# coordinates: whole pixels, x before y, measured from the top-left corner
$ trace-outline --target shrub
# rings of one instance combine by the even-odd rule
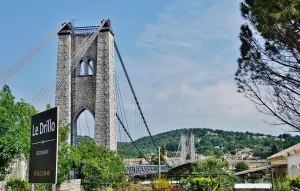
[[[286,178],[288,182],[292,188],[300,188],[300,175],[299,175],[295,177],[291,177],[287,176]]]
[[[179,187],[175,186],[175,187],[170,188],[170,191],[184,191]]]
[[[292,189],[292,188],[288,182],[278,183],[280,182],[275,182],[274,187],[274,191],[291,191]]]
[[[170,184],[167,180],[163,179],[159,179],[155,181],[154,184],[154,188],[159,191],[166,191],[170,188]]]
[[[7,191],[8,187],[9,185],[13,191],[29,191],[30,189],[30,184],[23,180],[18,178],[12,178],[14,179],[9,179],[6,184],[5,188]]]
[[[185,180],[184,181],[182,184],[182,188],[187,191],[200,191],[211,190],[216,191],[221,190],[220,185],[220,184],[216,179],[210,178],[193,178]]]

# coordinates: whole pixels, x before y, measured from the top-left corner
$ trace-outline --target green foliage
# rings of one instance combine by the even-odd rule
[[[186,191],[216,191],[221,190],[220,186],[220,182],[219,184],[216,179],[212,178],[194,178],[186,180],[185,180],[182,186],[182,188]]]
[[[207,159],[199,161],[196,167],[193,171],[193,174],[195,174],[199,177],[204,178],[215,179],[216,182],[218,182],[220,188],[224,190],[233,190],[234,184],[234,182],[236,178],[234,174],[228,170],[228,166],[226,162],[220,159],[211,158],[207,158]]]
[[[240,172],[246,170],[250,169],[249,168],[249,167],[246,163],[242,161],[243,162],[238,162],[235,167],[235,172]],[[248,175],[249,174],[243,174],[245,175],[241,175],[239,176],[245,180]]]
[[[251,181],[256,181],[265,177],[267,173],[266,170],[262,170],[262,171],[253,172],[249,174],[248,179],[253,180]]]
[[[74,155],[77,156],[75,163],[74,161],[75,166],[79,168],[78,178],[81,178],[84,186],[85,190],[91,190],[102,187],[102,185],[109,184],[116,187],[117,183],[124,181],[125,175],[125,168],[120,157],[111,152],[106,150],[103,148],[98,146],[93,142],[80,143],[77,149],[74,149]]]
[[[247,23],[241,26],[240,39],[241,43],[240,50],[240,57],[238,60],[238,68],[235,79],[238,87],[238,91],[242,93],[253,102],[262,113],[273,116],[281,122],[276,124],[285,124],[289,125],[298,131],[300,130],[299,115],[299,93],[298,91],[300,83],[299,79],[300,59],[300,36],[299,32],[300,24],[300,0],[278,0],[274,1],[268,0],[246,0],[242,2],[240,7],[241,13]]]
[[[272,145],[280,145],[280,141],[278,137],[265,136],[264,134],[254,133],[233,132],[229,131],[216,130],[201,128],[195,129],[183,129],[166,132],[159,134],[155,135],[154,138],[157,142],[158,145],[166,144],[167,153],[168,157],[175,156],[175,152],[177,152],[179,141],[180,143],[180,137],[182,133],[187,134],[194,133],[195,140],[201,139],[200,143],[195,142],[196,152],[203,155],[220,157],[224,154],[235,153],[240,150],[245,148],[249,148],[253,150],[253,154],[255,157],[266,158],[270,156],[271,150]],[[131,143],[118,143],[118,154],[124,158],[137,157],[140,155],[138,153]],[[143,153],[157,153],[151,141],[150,137],[144,137],[135,141],[140,147]],[[286,133],[282,139],[285,139],[284,144],[284,149],[289,147],[300,142],[300,136],[292,136]],[[208,136],[207,133],[209,131],[213,133],[217,133],[217,136]],[[221,148],[213,148],[217,146]]]
[[[69,131],[70,131],[68,126],[64,127],[59,127],[59,136],[58,140],[59,144],[58,153],[58,170],[57,179],[58,185],[65,181],[67,179],[67,175],[73,167],[74,168],[79,162],[79,156],[77,151],[76,153],[76,148],[75,148],[68,144],[68,139]]]
[[[291,191],[292,189],[292,188],[288,182],[275,182],[274,185],[274,191]]]
[[[34,190],[37,191],[51,191],[52,189],[52,185],[50,184],[35,184],[34,186]]]
[[[154,188],[158,191],[167,191],[170,187],[171,186],[169,182],[167,180],[163,179],[157,179],[159,180],[155,180],[154,183]]]
[[[152,188],[148,186],[144,186],[139,183],[136,183],[124,181],[123,182],[118,184],[115,188],[116,191],[152,191]]]
[[[10,171],[10,166],[21,154],[25,154],[28,159],[29,155],[30,133],[31,116],[37,113],[35,109],[32,105],[25,103],[23,99],[19,102],[16,102],[9,87],[5,85],[0,92],[0,147],[0,182]]]
[[[248,174],[238,175],[245,180],[252,182],[250,181],[256,181],[260,179],[265,177],[266,173],[266,171],[265,170],[254,172]],[[240,172],[246,170],[250,169],[249,168],[248,165],[244,162],[238,162],[235,168],[235,172]]]
[[[278,147],[276,145],[272,145],[271,149],[270,156],[279,152]]]
[[[30,184],[25,181],[21,179],[15,178],[8,180],[5,186],[5,190],[9,189],[8,188],[9,185],[11,188],[11,190],[16,191],[29,191],[30,189]]]
[[[292,188],[296,188],[300,189],[300,175],[295,176],[297,177],[292,177],[288,176],[286,177],[287,181]]]

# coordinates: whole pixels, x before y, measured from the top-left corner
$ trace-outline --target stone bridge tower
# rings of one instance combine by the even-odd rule
[[[59,106],[59,115],[62,125],[66,125],[70,124],[71,132],[70,140],[72,145],[77,145],[77,120],[79,116],[83,111],[88,110],[93,116],[95,120],[94,138],[97,145],[103,146],[107,149],[116,150],[117,146],[116,142],[115,89],[115,75],[114,52],[114,34],[112,30],[110,20],[101,22],[106,22],[98,35],[80,61],[76,65],[74,70],[70,73],[71,63],[71,55],[80,48],[80,44],[89,37],[89,35],[97,30],[97,27],[74,27],[69,22],[58,34],[59,38],[58,49],[56,91],[56,106]]]

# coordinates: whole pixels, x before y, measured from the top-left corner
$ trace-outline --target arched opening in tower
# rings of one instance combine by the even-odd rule
[[[94,65],[92,60],[89,60],[88,63],[88,75],[94,75]]]
[[[77,136],[78,144],[79,144],[84,141],[88,141],[94,139],[94,130],[95,124],[93,115],[87,110],[85,110],[78,116],[77,121]]]
[[[82,59],[80,62],[80,71],[79,75],[82,75],[80,76],[85,75],[85,63]]]

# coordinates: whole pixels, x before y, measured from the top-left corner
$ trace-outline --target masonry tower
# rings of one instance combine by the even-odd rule
[[[115,89],[115,75],[114,52],[114,34],[112,30],[110,21],[106,20],[104,25],[100,32],[80,60],[76,64],[74,70],[70,72],[71,68],[71,58],[75,51],[79,49],[82,42],[84,42],[92,33],[96,31],[97,27],[75,27],[69,22],[58,34],[59,39],[58,44],[58,49],[56,91],[56,106],[59,106],[59,115],[62,125],[66,125],[71,124],[71,134],[70,139],[72,145],[77,145],[77,119],[83,111],[88,110],[93,116],[95,120],[95,124],[94,137],[96,144],[111,150],[116,150],[117,146],[116,142]]]

